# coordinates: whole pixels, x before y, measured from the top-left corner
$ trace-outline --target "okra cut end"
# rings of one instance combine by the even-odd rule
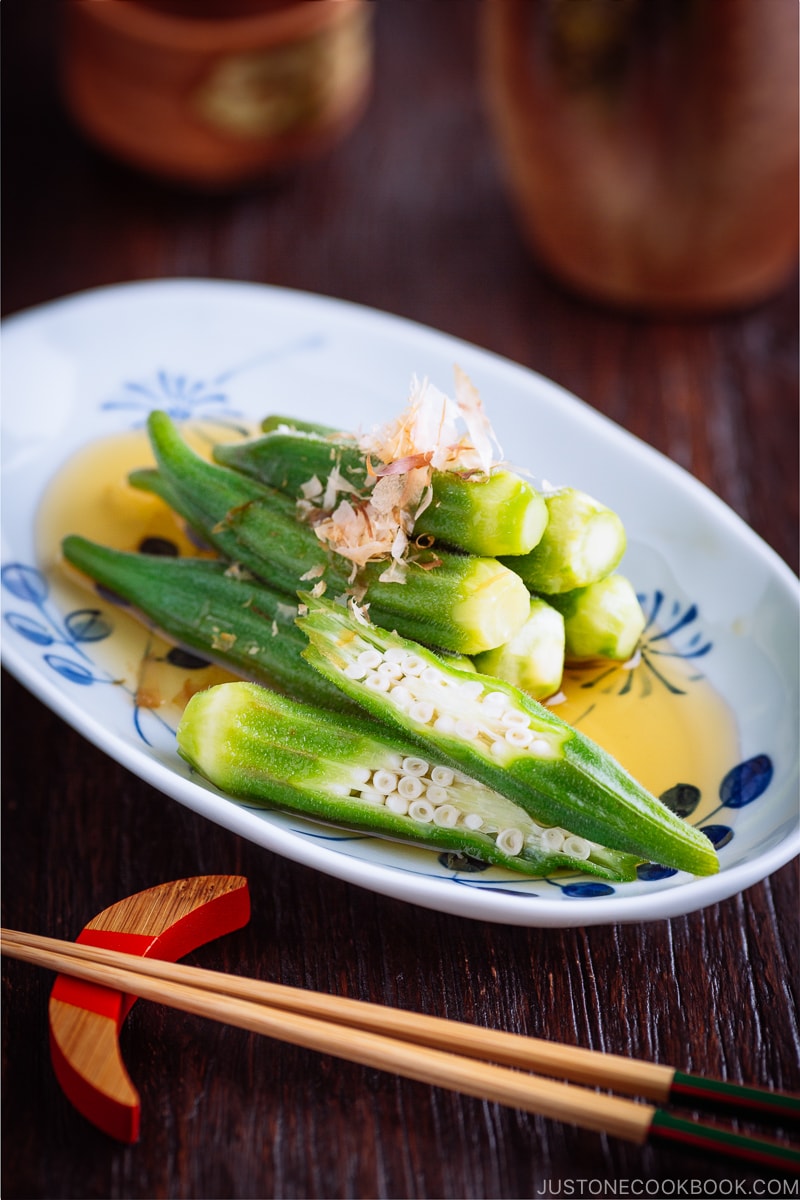
[[[454,601],[450,614],[452,624],[460,631],[460,645],[452,648],[470,656],[503,645],[520,630],[528,618],[530,607],[530,595],[522,580],[513,572],[491,558],[472,558],[469,577],[461,591],[461,596]]]
[[[564,488],[547,496],[548,524],[538,545],[527,555],[503,559],[512,569],[518,571],[531,591],[545,595],[558,594],[588,585],[612,573],[620,562],[626,548],[626,532],[622,521],[616,513],[587,494],[573,488]]]

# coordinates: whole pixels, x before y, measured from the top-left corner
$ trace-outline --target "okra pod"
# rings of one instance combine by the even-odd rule
[[[520,475],[498,466],[487,476],[467,478],[457,472],[432,471],[430,504],[414,520],[414,534],[434,537],[437,542],[477,555],[522,555],[533,549],[542,537],[549,516],[543,497]],[[222,444],[214,448],[215,461],[243,472],[298,499],[313,479],[318,480],[323,491],[334,467],[344,479],[366,497],[376,477],[369,475],[366,459],[355,440],[338,436],[331,430],[327,436],[310,431],[280,427],[257,439]]]
[[[501,560],[518,573],[532,592],[547,595],[561,593],[585,586],[610,574],[616,569],[626,549],[626,537],[623,523],[616,513],[587,494],[574,488],[563,488],[544,496],[549,518],[542,537],[530,553],[513,558],[505,557]]]
[[[335,595],[350,590],[352,564],[325,548],[311,528],[296,519],[294,501],[232,469],[206,462],[186,445],[166,413],[152,412],[147,426],[159,469],[180,513],[194,526],[201,522],[204,536],[224,556],[243,565],[263,581],[291,596],[308,580],[315,579]],[[386,562],[368,562],[358,577],[374,620],[427,644],[470,655],[506,642],[526,620],[530,598],[519,576],[493,559],[441,551],[422,563],[410,563],[404,583],[381,581]]]
[[[322,678],[301,657],[307,641],[296,625],[297,605],[287,601],[286,597],[218,560],[160,556],[127,552],[104,547],[73,534],[62,541],[62,552],[69,563],[135,607],[137,615],[172,642],[228,667],[233,674],[281,688],[295,697],[338,708],[345,699],[339,690]]]
[[[537,699],[544,699],[558,692],[562,680],[565,654],[565,623],[560,612],[540,598],[532,597],[529,618],[513,638],[503,646],[482,653],[475,658],[475,668],[481,674],[501,678]]]
[[[447,668],[423,647],[379,628],[342,607],[300,595],[308,610],[297,621],[308,637],[307,660],[372,715],[404,731],[422,749],[520,804],[537,822],[569,829],[579,836],[656,863],[700,875],[718,871],[717,855],[705,835],[671,812],[600,747],[529,696],[504,681]]]
[[[614,574],[580,589],[548,597],[549,603],[563,615],[565,630],[565,656],[570,662],[603,658],[625,662],[633,656],[646,623],[646,619],[631,582],[622,575]]]
[[[529,875],[547,875],[566,868],[616,880],[631,879],[635,863],[630,856],[611,851],[560,829],[542,828],[514,803],[481,784],[422,755],[413,743],[363,717],[346,716],[299,704],[251,683],[229,683],[210,688],[191,697],[177,730],[177,746],[182,757],[226,794],[255,805],[279,809],[351,829],[473,858]]]

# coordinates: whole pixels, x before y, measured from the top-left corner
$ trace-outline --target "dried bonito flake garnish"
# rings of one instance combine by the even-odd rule
[[[414,542],[414,523],[431,502],[433,471],[453,472],[473,477],[487,476],[503,456],[477,391],[461,368],[455,367],[455,398],[450,397],[425,380],[413,379],[407,407],[397,418],[359,437],[358,446],[364,456],[367,473],[363,490],[356,489],[334,464],[324,487],[316,478],[309,480],[298,506],[299,514],[312,525],[321,542],[354,564],[354,575],[369,562],[387,560],[387,568],[381,577],[382,582],[403,582],[409,562],[430,568],[435,562],[427,547]]]

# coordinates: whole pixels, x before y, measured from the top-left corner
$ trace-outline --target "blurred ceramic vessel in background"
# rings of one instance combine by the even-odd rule
[[[601,301],[632,307],[690,312],[754,304],[788,280],[798,261],[798,6],[791,0],[483,0],[481,40],[488,106],[522,228],[536,255],[569,285]]]
[[[372,64],[369,0],[72,0],[63,6],[62,79],[66,105],[86,135],[117,158],[160,177],[202,187],[229,187],[320,153],[347,135],[363,111],[369,92]]]

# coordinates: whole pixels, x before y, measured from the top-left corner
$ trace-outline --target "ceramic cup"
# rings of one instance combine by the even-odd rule
[[[797,264],[798,210],[798,7],[794,0],[489,0],[483,6],[482,48],[489,107],[521,228],[537,256],[565,282],[597,299],[618,305],[689,312],[753,304],[787,281]]]
[[[372,51],[369,0],[72,0],[63,6],[62,77],[66,105],[88,137],[117,158],[160,177],[202,187],[229,187],[317,154],[339,141],[354,126],[366,103],[370,84]]]

